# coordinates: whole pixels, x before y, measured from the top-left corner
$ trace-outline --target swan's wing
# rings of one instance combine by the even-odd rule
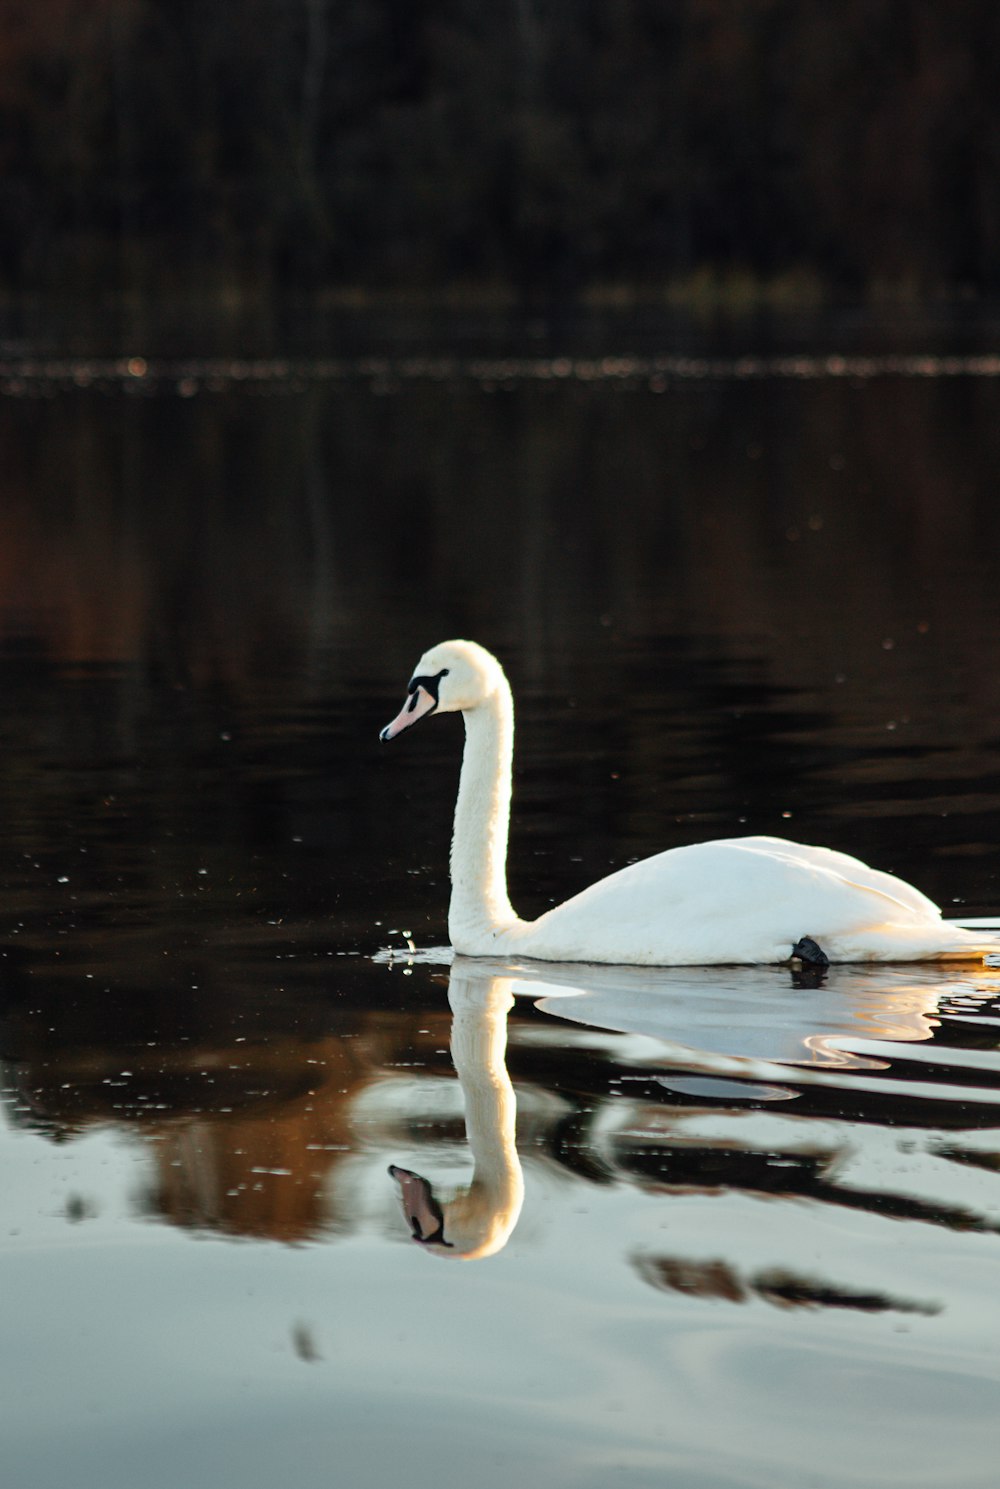
[[[801,936],[813,936],[833,960],[888,959],[895,952],[902,957],[947,954],[956,933],[944,925],[934,904],[904,883],[830,850],[807,849],[778,839],[752,838],[718,841],[671,850],[616,872],[544,915],[532,925],[521,947],[525,954],[557,959],[662,964],[695,964],[781,961]]]
[[[892,874],[874,869],[859,859],[841,851],[789,841],[781,838],[762,835],[729,840],[721,840],[759,849],[817,867],[830,869],[850,882],[879,890],[922,914],[939,915],[939,910],[936,904],[914,886]]]

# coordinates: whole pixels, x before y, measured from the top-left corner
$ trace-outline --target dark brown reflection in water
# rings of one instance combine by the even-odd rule
[[[778,1269],[744,1278],[734,1269],[719,1261],[700,1263],[665,1257],[638,1257],[635,1264],[643,1278],[656,1288],[674,1290],[686,1295],[743,1304],[755,1296],[775,1306],[787,1308],[845,1308],[867,1313],[894,1312],[933,1315],[941,1311],[942,1304],[922,1303],[877,1292],[861,1292],[837,1287],[819,1279],[803,1277]]]
[[[139,1202],[141,1210],[180,1226],[288,1242],[316,1238],[339,1222],[324,1200],[324,1185],[357,1143],[351,1104],[384,1068],[419,1066],[429,1041],[447,1047],[446,1013],[427,1011],[419,1018],[369,976],[344,971],[336,980],[336,995],[320,987],[314,969],[273,986],[274,954],[259,955],[227,964],[228,996],[222,1000],[208,983],[204,1002],[168,1001],[143,984],[144,957],[138,961],[125,1006],[116,999],[34,979],[28,1001],[11,1000],[2,1029],[8,1112],[17,1125],[61,1143],[111,1123],[136,1133],[148,1147],[152,1173]],[[413,1031],[416,1021],[429,1024],[420,1038]]]

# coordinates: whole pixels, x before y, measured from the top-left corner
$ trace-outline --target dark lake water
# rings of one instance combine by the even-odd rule
[[[447,848],[462,740],[457,719],[434,720],[388,749],[377,742],[422,651],[449,636],[471,636],[502,656],[518,708],[510,878],[515,907],[531,916],[628,860],[687,841],[770,832],[847,850],[913,881],[958,918],[1000,913],[1000,338],[979,328],[709,338],[606,324],[430,337],[298,328],[293,355],[269,341],[192,356],[181,333],[0,342],[0,810],[0,1143],[5,1324],[0,1351],[4,1478],[19,1489],[328,1486],[672,1485],[684,1489],[996,1486],[1000,1376],[1000,971],[985,967],[835,967],[813,988],[782,968],[645,970],[454,961],[446,954]],[[428,1179],[453,1245],[446,1251],[412,1242],[389,1164]]]

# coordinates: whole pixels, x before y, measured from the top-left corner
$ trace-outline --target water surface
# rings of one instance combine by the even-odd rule
[[[285,370],[131,346],[107,364],[51,344],[11,350],[0,419],[5,455],[0,524],[0,736],[3,746],[0,941],[6,1323],[0,1361],[6,1472],[21,1486],[323,1483],[508,1484],[513,1476],[560,1485],[994,1485],[1000,1179],[1000,974],[988,968],[836,968],[814,987],[781,968],[645,971],[450,961],[444,956],[448,837],[462,735],[457,719],[433,720],[389,748],[377,743],[421,651],[447,635],[471,635],[503,656],[518,705],[511,897],[530,916],[627,860],[679,843],[747,831],[825,842],[907,876],[957,916],[1000,911],[996,846],[1000,800],[1000,547],[995,496],[1000,390],[987,345],[933,335],[900,345],[692,346],[593,335],[587,345],[326,346]],[[449,1245],[415,1244],[389,1164],[426,1179]]]

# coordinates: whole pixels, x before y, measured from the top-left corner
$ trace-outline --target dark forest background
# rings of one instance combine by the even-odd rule
[[[801,298],[888,295],[916,300],[994,295],[1000,290],[1000,6],[988,0],[590,0],[0,0],[0,293],[364,293],[591,294],[692,294],[712,282]]]

